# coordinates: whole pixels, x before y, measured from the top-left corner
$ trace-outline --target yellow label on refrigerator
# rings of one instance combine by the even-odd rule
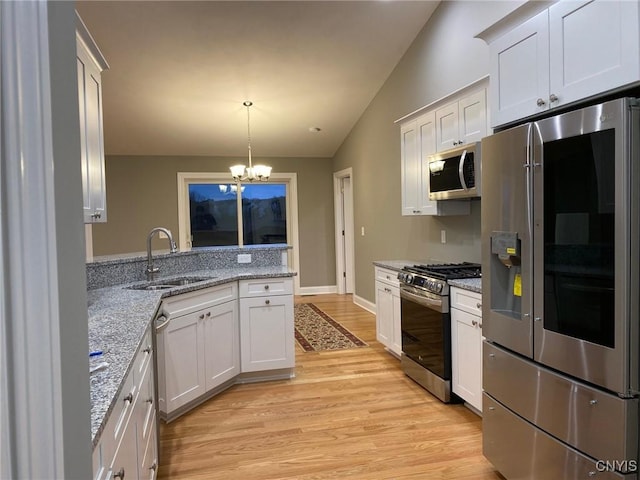
[[[510,255],[515,255],[516,253],[516,249],[512,247],[508,247],[507,249],[506,247],[506,253]]]
[[[521,274],[516,274],[514,279],[513,290],[513,295],[516,296],[521,297],[522,295],[522,285]]]

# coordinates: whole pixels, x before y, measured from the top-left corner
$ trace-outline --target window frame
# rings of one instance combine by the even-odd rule
[[[178,245],[181,251],[187,251],[192,249],[191,242],[189,235],[190,230],[189,199],[189,184],[234,184],[228,172],[177,172],[178,203]],[[283,255],[283,262],[292,267],[294,271],[299,272],[299,252],[297,178],[297,173],[272,173],[268,182],[254,182],[257,183],[286,184],[286,202],[287,242],[292,248],[287,250],[286,255]],[[238,206],[238,248],[245,248],[243,244],[243,233],[241,199],[241,193],[237,196]],[[298,293],[300,289],[300,274],[294,277],[294,293]],[[242,181],[241,185],[252,183]],[[254,248],[257,246],[248,246],[247,248]],[[217,247],[221,249],[230,247]]]

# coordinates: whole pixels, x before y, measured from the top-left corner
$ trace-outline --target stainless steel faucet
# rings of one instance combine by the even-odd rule
[[[148,280],[153,280],[156,274],[159,270],[159,268],[153,266],[153,261],[151,245],[153,235],[157,232],[163,232],[168,238],[170,245],[170,253],[176,253],[177,249],[176,243],[174,242],[171,231],[169,229],[162,227],[154,227],[150,232],[147,238],[147,261],[148,263],[146,272]]]

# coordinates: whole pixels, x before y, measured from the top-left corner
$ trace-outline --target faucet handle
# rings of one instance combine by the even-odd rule
[[[171,241],[171,244],[170,253],[176,253],[177,251],[177,246],[175,241]]]

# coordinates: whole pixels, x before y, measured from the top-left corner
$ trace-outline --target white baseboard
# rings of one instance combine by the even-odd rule
[[[375,303],[373,303],[361,297],[354,294],[353,297],[353,302],[357,305],[361,307],[375,315],[376,313],[376,307]]]
[[[300,286],[299,295],[307,295],[328,294],[333,294],[337,293],[337,285],[329,285],[327,286],[301,287]]]

